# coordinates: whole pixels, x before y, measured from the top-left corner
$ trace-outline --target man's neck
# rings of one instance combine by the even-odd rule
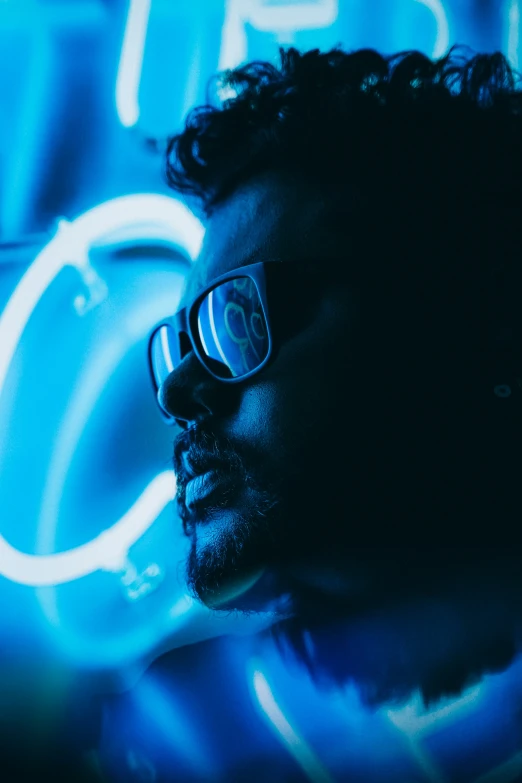
[[[471,569],[454,579],[432,584],[427,580],[416,592],[407,589],[386,591],[384,583],[366,595],[351,588],[345,592],[343,579],[329,579],[328,592],[311,579],[294,590],[294,617],[282,623],[277,632],[316,675],[339,684],[349,681],[358,682],[369,704],[378,704],[390,699],[406,699],[412,692],[419,690],[427,704],[433,704],[444,696],[457,696],[471,683],[478,682],[483,674],[504,671],[522,648],[522,603],[518,589],[511,586],[515,578],[508,572],[496,580],[494,571],[483,574]]]

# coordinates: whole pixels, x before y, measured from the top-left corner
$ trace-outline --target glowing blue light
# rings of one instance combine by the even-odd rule
[[[259,705],[277,733],[285,746],[308,777],[314,783],[333,783],[333,779],[327,770],[306,742],[291,725],[276,701],[265,676],[256,666],[252,674],[253,688]]]
[[[156,318],[156,308],[159,302],[155,300],[139,308],[133,310],[132,319],[122,320],[117,331],[107,336],[96,355],[94,362],[85,363],[75,384],[70,391],[66,406],[62,412],[60,424],[54,440],[52,452],[48,463],[37,526],[37,552],[43,556],[55,551],[56,523],[71,463],[78,449],[81,438],[96,407],[107,382],[136,341],[149,333]]]
[[[519,64],[519,40],[520,18],[520,9],[519,0],[510,0],[507,6],[508,33],[507,40],[507,56],[513,68],[518,70]]]
[[[33,586],[56,585],[85,576],[97,570],[121,571],[125,568],[128,549],[148,528],[174,496],[176,487],[173,471],[165,471],[153,480],[123,517],[110,528],[88,543],[74,549],[51,555],[42,556],[25,554],[12,547],[0,535],[0,574],[18,583]]]
[[[186,713],[181,704],[176,703],[175,693],[165,687],[158,679],[154,679],[150,675],[143,677],[135,689],[134,696],[153,728],[154,734],[161,734],[176,752],[180,754],[194,774],[201,780],[212,780],[215,772],[211,759],[210,748],[205,748],[201,735],[190,722]]]
[[[129,0],[129,8],[122,46],[116,84],[116,104],[118,116],[123,126],[132,127],[138,122],[140,110],[138,98],[142,67],[150,10],[150,0]]]
[[[492,770],[476,779],[473,783],[516,783],[522,774],[522,752],[518,752],[503,763]]]
[[[18,236],[24,232],[27,213],[32,204],[31,192],[35,185],[34,179],[38,169],[34,164],[38,146],[42,139],[42,128],[48,124],[50,111],[53,104],[52,94],[53,54],[49,32],[42,23],[42,19],[38,17],[31,31],[32,37],[31,51],[28,53],[30,66],[21,114],[18,119],[14,148],[4,159],[5,193],[9,193],[9,197],[3,199],[2,212],[2,227],[5,236]],[[29,13],[36,15],[42,11],[36,3]]]
[[[168,344],[168,340],[167,331],[165,327],[160,330],[160,337],[163,354],[167,370],[169,374],[173,371],[174,367],[170,354],[170,348]]]
[[[226,357],[222,349],[218,336],[215,324],[213,309],[213,299],[214,293],[213,291],[209,294],[208,301],[208,306],[210,323],[211,331],[216,346],[224,364],[226,365],[227,363]]]
[[[415,0],[430,10],[435,18],[437,29],[437,35],[432,54],[432,58],[438,58],[444,55],[448,50],[450,41],[449,24],[445,10],[441,0]]]
[[[466,712],[475,707],[482,691],[483,686],[479,685],[468,690],[459,698],[446,700],[445,704],[440,705],[430,711],[426,710],[419,695],[405,706],[399,709],[391,709],[386,711],[386,715],[393,724],[408,734],[417,736],[426,732],[439,721],[462,717],[463,712]]]
[[[289,30],[291,31],[326,28],[334,24],[338,16],[338,0],[320,0],[282,4],[266,4],[261,0],[248,4],[250,23],[257,29],[261,31],[274,31],[279,34],[283,31]]]
[[[221,43],[218,67],[220,71],[233,68],[245,61],[247,54],[247,40],[245,28],[245,20],[241,13],[241,4],[236,0],[226,0],[225,17],[221,37]],[[221,92],[220,96],[223,101],[229,96]]]
[[[164,572],[157,563],[153,562],[139,572],[135,565],[125,557],[123,567],[117,570],[122,574],[120,581],[124,590],[125,597],[131,602],[135,602],[142,599],[159,586],[165,576]]]
[[[185,249],[192,259],[196,256],[201,246],[203,231],[201,224],[187,208],[175,199],[155,194],[133,194],[106,202],[88,211],[72,222],[61,220],[56,235],[39,254],[19,282],[0,317],[0,396],[15,352],[25,328],[37,304],[62,268],[69,266],[76,268],[89,292],[89,297],[77,297],[74,304],[81,315],[104,300],[108,292],[105,283],[89,263],[88,252],[93,242],[127,230],[126,237],[166,240]],[[13,581],[35,586],[58,584],[87,575],[97,569],[122,570],[129,548],[148,528],[175,494],[175,484],[172,472],[168,471],[156,477],[129,511],[115,525],[92,541],[71,551],[48,555],[27,555],[15,549],[0,535],[0,573]],[[68,463],[61,466],[66,476]]]
[[[196,257],[201,246],[203,231],[201,224],[185,205],[171,198],[155,194],[135,194],[115,199],[97,206],[70,223],[64,220],[60,221],[56,235],[38,255],[18,284],[0,317],[0,396],[12,358],[31,315],[40,299],[62,268],[72,265],[79,272],[85,285],[96,294],[96,302],[100,301],[107,293],[100,279],[88,261],[88,250],[93,242],[128,226],[130,235],[144,239],[163,239],[184,248],[192,259]],[[77,310],[80,304],[85,307],[85,300],[76,300]]]
[[[246,3],[242,0],[227,0],[226,5],[218,69],[222,70],[235,67],[247,59],[247,39],[245,27],[247,23],[259,31],[275,33],[279,43],[290,43],[297,31],[326,28],[334,24],[338,16],[338,0],[321,0],[274,5],[267,5],[261,0]]]
[[[202,317],[198,316],[198,330],[201,341],[204,351],[207,355],[210,355],[208,349],[204,336],[204,334],[201,323],[201,318]]]
[[[446,727],[451,720],[461,718],[465,713],[473,709],[482,693],[483,687],[479,685],[466,691],[460,698],[448,700],[431,711],[427,711],[423,704],[419,694],[402,708],[385,710],[384,713],[393,725],[402,733],[412,755],[416,760],[426,776],[433,783],[443,783],[447,779],[440,771],[423,744],[421,740],[439,727],[442,721]]]

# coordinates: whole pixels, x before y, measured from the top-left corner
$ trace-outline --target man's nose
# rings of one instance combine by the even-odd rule
[[[181,428],[186,429],[196,423],[211,416],[222,416],[232,411],[237,397],[237,385],[224,383],[213,377],[200,362],[193,351],[189,351],[175,369],[170,373],[161,386],[158,393],[159,402],[166,412],[174,418],[176,422]]]

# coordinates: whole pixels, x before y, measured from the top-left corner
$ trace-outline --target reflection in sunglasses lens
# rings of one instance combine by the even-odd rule
[[[210,360],[208,366],[219,377],[227,378],[240,377],[256,369],[266,358],[269,346],[267,325],[258,290],[254,281],[248,277],[240,277],[223,282],[213,289],[201,302],[198,313],[198,332],[203,355]]]

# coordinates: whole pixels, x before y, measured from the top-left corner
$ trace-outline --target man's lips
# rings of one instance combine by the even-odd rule
[[[201,476],[208,472],[215,470],[223,470],[224,466],[214,456],[207,454],[195,454],[189,450],[184,452],[181,457],[181,462],[183,470],[183,475],[184,483],[188,484],[193,478]]]
[[[204,524],[209,520],[208,513],[209,509],[226,509],[238,489],[237,478],[228,472],[213,470],[191,479],[177,497],[178,511],[186,533],[197,524]]]
[[[242,472],[240,463],[235,454],[218,454],[213,450],[204,448],[198,443],[188,443],[186,447],[175,452],[175,465],[178,488],[176,501],[179,516],[184,526],[185,532],[197,522],[205,522],[205,509],[209,507],[225,507],[235,494],[234,487],[241,483]]]
[[[202,501],[207,499],[209,495],[215,492],[227,477],[223,472],[215,470],[210,470],[201,475],[196,476],[190,479],[185,488],[185,504],[188,510],[192,511],[198,507]]]
[[[192,517],[202,521],[200,514],[205,507],[219,500],[220,505],[223,501],[225,492],[230,493],[233,484],[237,479],[237,474],[231,471],[231,465],[217,459],[215,455],[196,449],[188,449],[181,454],[178,477],[179,487],[177,500],[179,512],[182,520],[187,520]]]

